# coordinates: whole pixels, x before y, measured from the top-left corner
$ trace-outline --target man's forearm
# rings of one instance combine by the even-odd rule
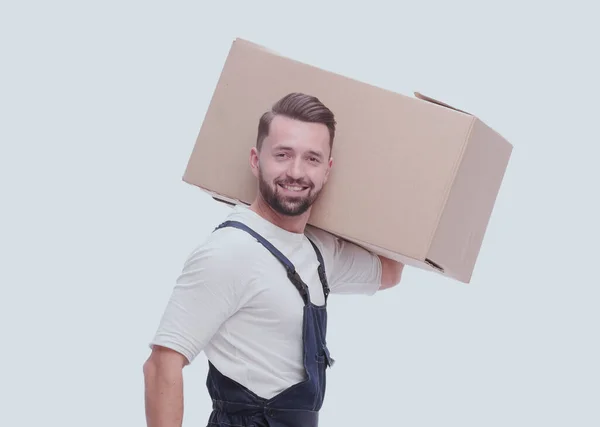
[[[181,427],[183,418],[183,375],[181,370],[175,369],[168,370],[162,369],[151,363],[147,363],[144,367],[145,389],[145,408],[147,424],[148,427]]]

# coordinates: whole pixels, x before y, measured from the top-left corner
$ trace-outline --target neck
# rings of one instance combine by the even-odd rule
[[[297,216],[286,216],[279,213],[274,210],[259,196],[250,206],[249,208],[260,216],[272,223],[278,227],[293,233],[304,233],[310,214],[310,209],[304,213]]]

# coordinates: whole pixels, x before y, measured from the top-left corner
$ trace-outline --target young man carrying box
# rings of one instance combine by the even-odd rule
[[[315,97],[299,93],[292,93],[282,98],[260,119],[256,146],[250,152],[250,165],[258,181],[258,195],[249,207],[238,205],[223,223],[187,259],[152,343],[152,353],[144,365],[146,414],[148,427],[173,427],[183,425],[183,390],[182,369],[203,350],[209,359],[207,386],[214,405],[208,426],[318,426],[318,414],[324,399],[326,370],[333,362],[326,345],[327,301],[329,293],[371,294],[399,283],[404,265],[380,256],[307,224],[312,206],[327,181],[333,163],[331,152],[336,126],[334,114]]]

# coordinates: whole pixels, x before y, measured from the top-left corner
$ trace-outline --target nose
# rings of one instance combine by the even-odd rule
[[[295,180],[297,180],[301,179],[304,175],[304,170],[303,166],[302,161],[300,158],[296,158],[291,162],[290,163],[287,173],[289,177]]]

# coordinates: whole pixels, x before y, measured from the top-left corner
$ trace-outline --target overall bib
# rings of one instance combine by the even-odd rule
[[[268,241],[246,225],[236,221],[227,221],[215,228],[234,227],[249,233],[278,259],[286,270],[289,279],[299,292],[304,302],[303,313],[303,354],[306,379],[290,387],[270,399],[261,398],[245,387],[220,373],[210,361],[206,384],[213,403],[213,410],[210,415],[208,425],[212,427],[314,427],[318,426],[318,414],[323,402],[326,385],[326,368],[331,366],[333,362],[326,345],[327,313],[326,309],[329,292],[322,255],[314,243],[310,240],[319,262],[318,272],[325,296],[325,304],[321,306],[314,305],[310,300],[308,287],[302,280],[296,271],[294,265],[277,249]]]

